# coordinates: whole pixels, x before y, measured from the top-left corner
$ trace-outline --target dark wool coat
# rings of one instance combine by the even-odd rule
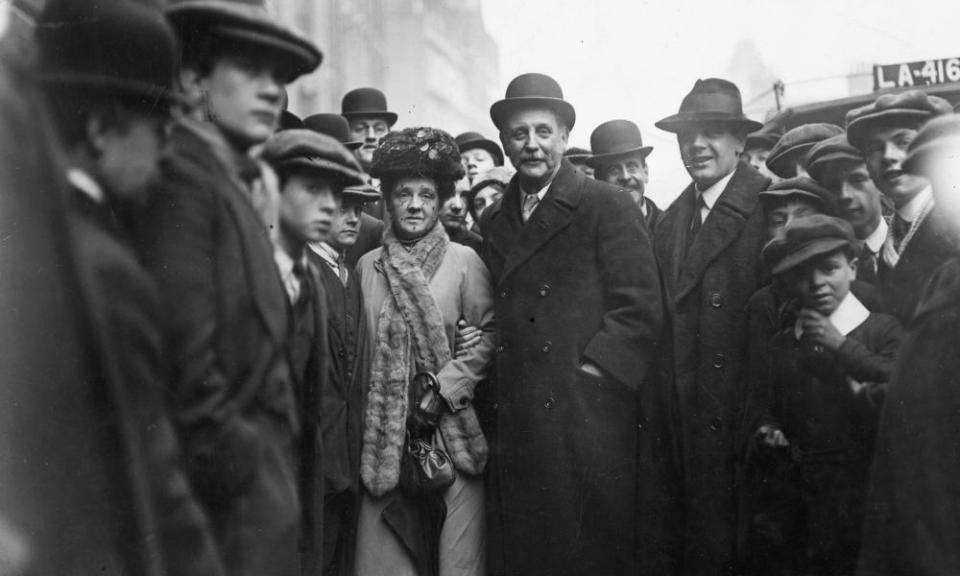
[[[229,574],[298,574],[298,544],[300,509],[294,445],[299,429],[296,395],[286,344],[289,335],[288,300],[273,257],[274,248],[241,175],[242,156],[230,150],[216,129],[193,121],[176,124],[150,208],[146,260],[158,282],[162,308],[161,316],[171,367],[171,403],[181,435],[189,475],[212,523]]]
[[[345,258],[351,269],[355,269],[360,258],[365,254],[381,246],[385,223],[378,218],[371,215],[366,212],[362,212],[361,216],[360,229],[355,244],[346,251]],[[369,202],[366,206],[372,205]]]
[[[643,222],[647,225],[650,236],[653,237],[656,225],[662,213],[659,207],[648,197],[644,196],[644,201],[647,213],[643,217]]]
[[[655,430],[645,426],[640,397],[653,396],[643,384],[660,336],[662,317],[660,288],[650,243],[638,209],[626,192],[588,178],[564,160],[551,186],[527,224],[521,220],[519,179],[513,178],[502,199],[484,213],[481,226],[485,235],[483,256],[494,280],[498,345],[496,385],[492,406],[496,443],[491,464],[491,510],[488,555],[491,574],[637,574],[638,545],[645,551],[659,548],[657,543],[637,543],[643,521],[656,515],[653,510],[638,510],[639,502],[654,489],[665,489],[668,483],[655,480],[649,454],[639,448]],[[585,362],[595,363],[606,375],[590,376],[578,367]]]
[[[685,530],[684,573],[722,575],[733,568],[737,530],[735,482],[736,472],[736,438],[746,396],[747,301],[761,284],[760,252],[765,238],[764,218],[757,195],[769,185],[769,180],[742,162],[718,199],[687,253],[685,246],[695,209],[696,195],[693,183],[665,210],[656,227],[654,246],[662,274],[671,331],[670,342],[661,358],[662,378],[672,383],[684,474]]]
[[[897,366],[890,384],[877,435],[858,574],[864,576],[936,576],[960,573],[960,449],[960,388],[957,384],[960,371],[960,261],[955,255],[933,273],[927,285],[921,292],[914,320],[907,328],[908,335],[901,349]]]

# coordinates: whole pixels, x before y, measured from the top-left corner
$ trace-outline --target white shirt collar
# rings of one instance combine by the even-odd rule
[[[102,204],[106,202],[105,194],[101,186],[88,174],[84,171],[78,168],[69,168],[66,174],[68,182],[76,188],[88,196],[98,204]]]
[[[310,243],[309,246],[312,251],[318,255],[327,263],[336,269],[339,269],[339,264],[340,252],[331,245],[326,242],[319,242],[315,243]]]
[[[552,180],[537,191],[536,195],[538,196],[539,201],[542,201],[551,184],[552,184]],[[526,196],[526,192],[521,188],[524,193],[524,197]]]
[[[293,272],[294,267],[296,262],[289,255],[286,251],[276,246],[274,252],[274,259],[291,303],[296,302],[299,297],[302,288],[299,280]],[[307,266],[307,257],[305,252],[300,259],[302,267],[306,270]]]
[[[829,320],[843,336],[847,336],[851,332],[866,321],[870,314],[869,310],[856,298],[853,293],[848,291],[848,293],[829,317]],[[794,333],[797,339],[801,338],[802,332],[801,324],[799,319],[795,325]]]
[[[724,177],[703,191],[699,191],[699,186],[695,185],[696,190],[703,199],[703,201],[709,211],[711,210],[721,194],[725,189],[731,180],[736,170],[734,170]]]
[[[878,226],[875,229],[868,237],[864,239],[864,243],[873,254],[879,254],[888,235],[889,227],[884,218],[880,217]]]
[[[932,201],[932,187],[928,186],[903,206],[897,209],[897,212],[900,217],[911,224],[915,221],[923,210],[928,201]]]

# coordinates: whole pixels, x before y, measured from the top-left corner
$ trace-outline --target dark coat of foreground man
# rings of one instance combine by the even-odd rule
[[[663,414],[647,400],[655,396],[644,380],[659,337],[662,315],[660,290],[648,235],[640,222],[641,215],[629,195],[587,177],[564,161],[542,202],[527,223],[522,222],[518,180],[515,176],[500,202],[485,211],[483,255],[495,282],[498,343],[495,407],[496,449],[492,472],[495,487],[490,524],[503,540],[489,545],[490,572],[496,574],[637,574],[637,555],[659,548],[658,542],[641,537],[641,523],[658,515],[644,504],[662,504],[655,491],[667,488],[661,480],[650,480],[652,451],[643,447],[656,442],[654,426],[644,423],[648,412]],[[586,357],[601,367],[608,377],[587,376],[579,367]]]

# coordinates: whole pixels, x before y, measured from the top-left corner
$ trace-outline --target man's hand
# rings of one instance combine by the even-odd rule
[[[468,354],[469,350],[475,347],[481,342],[482,332],[478,327],[468,325],[465,319],[461,318],[457,323],[457,327],[455,335],[454,352],[454,358],[460,358]]]
[[[812,309],[803,309],[799,311],[798,316],[803,334],[803,338],[828,350],[835,351],[843,344],[845,338],[830,321],[826,316]]]
[[[781,430],[772,426],[764,425],[759,428],[755,434],[755,440],[761,445],[770,448],[785,448],[790,446],[789,442]]]

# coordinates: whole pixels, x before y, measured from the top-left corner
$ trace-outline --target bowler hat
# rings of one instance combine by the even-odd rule
[[[504,163],[504,155],[499,145],[495,142],[485,138],[480,134],[476,132],[464,132],[457,136],[455,140],[460,151],[462,153],[472,149],[482,149],[487,151],[492,157],[496,166],[502,166]]]
[[[82,2],[55,0],[49,3],[38,19],[36,38],[40,53],[39,71],[44,82],[89,88],[142,97],[151,105],[172,103],[181,100],[171,90],[176,67],[176,41],[174,33],[160,11],[150,5],[122,0],[104,0],[97,2]]]
[[[505,98],[494,103],[490,109],[491,118],[495,126],[500,129],[512,111],[521,107],[544,107],[555,111],[566,126],[568,130],[573,128],[576,118],[576,114],[572,105],[563,99],[563,94],[560,86],[552,77],[539,73],[527,73],[516,77],[509,84],[506,90]]]
[[[289,68],[289,81],[315,70],[321,63],[322,53],[312,42],[294,30],[278,23],[268,13],[264,0],[168,0],[167,15],[177,31],[186,51],[194,43],[210,37],[226,38],[268,49],[277,54],[277,60]]]
[[[262,158],[277,170],[296,169],[326,173],[336,176],[345,186],[365,185],[366,181],[355,156],[333,137],[306,129],[292,129],[275,133],[264,144]]]
[[[344,95],[341,104],[341,113],[348,121],[358,117],[366,117],[381,118],[391,127],[395,124],[398,118],[397,114],[388,110],[385,94],[376,88],[362,87],[350,91]]]
[[[774,184],[759,193],[759,199],[766,210],[770,207],[791,197],[804,199],[813,202],[827,215],[839,215],[835,195],[810,178],[802,176],[783,180]]]
[[[832,164],[838,162],[863,162],[864,158],[861,151],[850,144],[844,132],[815,144],[807,154],[806,168],[811,177],[817,181],[822,182],[827,168]]]
[[[287,110],[282,110],[279,123],[279,130],[287,130],[297,128],[303,128],[303,122],[298,116]]]
[[[592,152],[587,149],[576,147],[569,147],[563,152],[563,157],[575,164],[581,164],[586,162],[592,156]]]
[[[591,148],[593,152],[592,156],[586,160],[587,165],[597,168],[608,160],[634,154],[639,154],[644,158],[652,152],[652,147],[643,145],[640,131],[636,124],[628,120],[611,120],[601,124],[591,133]]]
[[[779,140],[770,152],[766,162],[767,167],[775,174],[781,177],[785,177],[789,174],[792,163],[798,160],[802,161],[809,150],[818,143],[844,132],[842,128],[833,124],[821,123],[811,123],[798,126],[786,132]]]
[[[845,220],[832,216],[817,214],[798,218],[788,223],[784,230],[783,236],[775,238],[765,245],[761,254],[764,264],[770,268],[773,274],[781,274],[816,257],[828,254],[846,247],[856,252],[858,246],[852,226]]]
[[[303,127],[334,138],[346,146],[349,150],[355,150],[363,145],[363,141],[350,141],[350,128],[346,119],[342,116],[338,114],[328,113],[318,113],[306,117],[303,121]]]
[[[374,153],[370,172],[375,178],[411,176],[424,176],[443,181],[455,182],[463,177],[465,172],[461,162],[459,151],[453,138],[443,130],[427,127],[414,127],[388,133]]]
[[[745,149],[758,148],[769,150],[773,148],[782,136],[784,132],[784,126],[777,122],[769,122],[757,131],[748,134],[745,144]]]
[[[743,112],[741,95],[737,86],[728,80],[716,78],[697,79],[693,88],[683,99],[678,113],[667,117],[655,123],[657,127],[663,130],[676,133],[685,126],[692,123],[713,122],[722,122],[741,126],[748,132],[753,132],[763,127],[762,123],[747,118]]]
[[[903,169],[909,173],[924,175],[930,167],[928,161],[935,158],[954,163],[960,163],[960,115],[950,114],[938,117],[925,124],[910,144],[907,156],[903,163]]]
[[[931,96],[920,90],[911,90],[902,93],[881,95],[871,104],[848,111],[846,115],[847,136],[850,143],[858,148],[863,148],[865,138],[869,130],[878,126],[887,126],[894,127],[903,126],[917,129],[930,118],[952,112],[952,106],[945,100],[936,96]]]

